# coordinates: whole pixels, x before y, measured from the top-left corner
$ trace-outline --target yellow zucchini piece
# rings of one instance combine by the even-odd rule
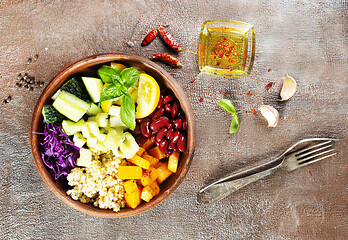
[[[138,190],[138,186],[137,185],[136,180],[128,180],[124,182],[124,188],[126,192],[126,193],[130,194]]]
[[[159,147],[157,146],[148,150],[149,155],[150,155],[159,159],[161,159],[167,156],[166,155],[166,154],[160,151]]]
[[[168,164],[166,163],[159,162],[159,166],[156,168],[158,173],[157,183],[160,184],[166,180],[172,173],[169,169],[168,171]]]
[[[154,197],[155,193],[153,189],[148,186],[147,186],[143,188],[141,192],[141,199],[147,202],[148,202]]]
[[[160,188],[156,181],[155,181],[148,186],[154,191],[155,195],[159,194],[160,190]]]
[[[125,196],[126,205],[129,207],[134,209],[135,208],[141,203],[141,197],[140,199],[141,193],[141,189],[137,187],[137,190],[129,194],[126,191]]]
[[[146,160],[150,162],[150,167],[154,167],[158,164],[159,160],[159,159],[149,155],[146,153],[141,156]]]

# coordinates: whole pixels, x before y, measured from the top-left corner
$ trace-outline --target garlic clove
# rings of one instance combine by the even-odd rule
[[[276,126],[278,122],[279,117],[279,113],[274,107],[267,105],[261,105],[259,108],[259,110],[263,116],[267,120],[268,124],[268,127],[276,127]]]
[[[281,100],[279,101],[285,101],[292,97],[295,93],[297,88],[297,84],[296,82],[291,76],[287,75],[286,77],[282,78],[283,82],[283,85],[280,94]]]

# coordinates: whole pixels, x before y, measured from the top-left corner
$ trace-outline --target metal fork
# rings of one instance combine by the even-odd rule
[[[226,197],[232,193],[251,183],[267,176],[279,170],[284,170],[291,171],[335,155],[333,147],[333,141],[338,141],[338,139],[324,138],[310,138],[298,141],[279,156],[277,158],[263,164],[234,173],[233,174],[218,180],[202,188],[197,195],[197,202],[203,204],[211,204]],[[299,145],[308,142],[320,142],[320,143],[301,149],[291,153],[289,152]],[[256,173],[250,173],[260,169],[264,169],[266,166],[277,162],[276,166],[267,169]],[[241,175],[243,177],[236,178]]]

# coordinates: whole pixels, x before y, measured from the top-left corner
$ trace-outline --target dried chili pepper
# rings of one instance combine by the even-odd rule
[[[275,84],[272,82],[271,82],[267,84],[265,88],[268,90]]]
[[[191,79],[191,83],[192,83],[197,79],[193,79],[192,81]]]
[[[159,25],[157,27],[158,31],[167,45],[172,48],[175,52],[185,51],[195,53],[195,52],[189,50],[185,50],[181,48],[179,44],[177,42],[171,35],[163,26]]]
[[[154,59],[156,59],[164,63],[173,67],[179,67],[183,66],[179,61],[179,60],[172,56],[168,54],[164,53],[156,53],[152,55],[153,60]]]
[[[255,109],[251,109],[251,112],[255,114],[257,114],[256,110]]]
[[[310,172],[309,170],[309,174],[312,176],[311,170]]]
[[[201,97],[199,101],[202,102],[203,102],[203,98]]]
[[[158,35],[158,30],[153,30],[151,31],[150,31],[144,39],[141,44],[141,46],[146,46],[152,42]]]

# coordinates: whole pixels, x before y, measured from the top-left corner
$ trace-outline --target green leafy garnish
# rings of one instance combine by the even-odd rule
[[[226,110],[228,112],[232,114],[232,120],[230,125],[229,132],[231,134],[235,133],[238,130],[239,126],[239,119],[235,111],[235,107],[233,105],[230,101],[226,99],[223,99],[217,104]]]
[[[135,128],[136,123],[135,122],[135,105],[132,96],[127,92],[123,97],[121,105],[121,113],[120,111],[122,121],[129,129],[134,130]]]
[[[102,90],[100,98],[99,105],[100,107],[101,102],[109,100],[115,101],[123,97],[121,105],[121,120],[130,130],[134,130],[136,125],[135,120],[135,105],[133,99],[128,90],[130,87],[134,87],[139,78],[140,72],[136,68],[132,67],[125,69],[121,72],[109,66],[103,65],[99,70],[98,68],[98,73],[104,83],[110,83]]]

